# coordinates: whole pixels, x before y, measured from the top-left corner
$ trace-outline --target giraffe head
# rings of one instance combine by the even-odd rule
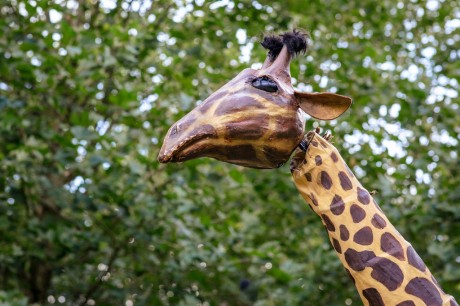
[[[253,168],[277,168],[286,162],[303,137],[305,121],[302,111],[317,119],[328,120],[336,118],[348,109],[351,104],[351,98],[331,93],[304,93],[294,90],[291,83],[290,62],[295,55],[307,50],[307,35],[294,30],[279,36],[267,36],[262,42],[262,46],[269,50],[267,58],[260,69],[245,69],[172,126],[166,136],[158,158],[160,162],[179,162],[201,157],[210,157],[227,162]]]

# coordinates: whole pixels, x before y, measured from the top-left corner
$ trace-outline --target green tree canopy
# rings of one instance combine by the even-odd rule
[[[460,113],[458,100],[460,13],[457,1],[428,0],[338,1],[206,1],[200,0],[142,1],[8,0],[0,8],[0,304],[139,305],[360,305],[359,297],[328,242],[320,220],[307,207],[294,188],[287,166],[270,171],[248,169],[203,158],[181,164],[161,165],[155,160],[168,127],[245,67],[262,64],[266,52],[258,44],[264,32],[281,32],[298,26],[309,31],[313,44],[306,56],[299,58],[290,66],[295,86],[304,91],[333,91],[353,97],[354,103],[347,115],[330,122],[319,122],[319,126],[333,131],[335,143],[365,187],[376,191],[379,204],[407,240],[411,242],[447,292],[460,297],[460,164],[458,155]],[[311,129],[315,121],[309,120],[306,129]]]

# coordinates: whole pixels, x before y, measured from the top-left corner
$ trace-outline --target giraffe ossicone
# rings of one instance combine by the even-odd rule
[[[245,69],[172,126],[166,136],[158,158],[161,163],[180,162],[200,157],[209,157],[226,162],[253,168],[277,168],[286,162],[303,138],[305,125],[304,112],[317,119],[326,120],[335,119],[348,109],[353,101],[348,97],[332,93],[303,93],[295,90],[291,85],[290,62],[294,56],[307,50],[309,38],[304,33],[295,30],[278,36],[266,36],[262,42],[262,46],[268,49],[268,55],[261,69]]]

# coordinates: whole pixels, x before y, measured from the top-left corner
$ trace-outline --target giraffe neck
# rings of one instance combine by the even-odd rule
[[[350,170],[334,146],[315,133],[311,135],[310,145],[305,155],[292,171],[293,177],[298,190],[316,214],[320,216],[327,230],[332,245],[350,277],[353,281],[365,305],[458,305],[452,297],[444,293],[430,272],[409,242],[405,240],[391,223],[368,192],[360,183]]]

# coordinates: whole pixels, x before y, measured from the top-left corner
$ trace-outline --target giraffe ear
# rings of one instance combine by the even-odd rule
[[[307,93],[299,92],[295,91],[295,96],[299,103],[300,108],[305,112],[311,116],[317,119],[324,120],[331,120],[336,118],[343,114],[352,104],[352,99],[348,97],[336,94],[330,93]]]

